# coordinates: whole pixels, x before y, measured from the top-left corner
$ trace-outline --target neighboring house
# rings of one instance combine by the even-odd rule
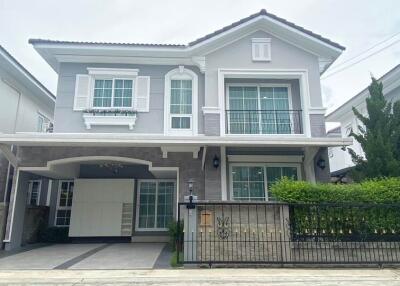
[[[51,179],[47,200],[50,206],[50,225],[69,228],[69,235],[74,238],[91,237],[119,237],[135,241],[162,241],[167,239],[167,225],[176,218],[178,202],[183,201],[188,194],[188,185],[191,180],[197,200],[269,200],[271,184],[283,176],[314,181],[329,181],[328,147],[350,145],[351,139],[326,137],[325,123],[320,84],[320,76],[344,50],[342,46],[263,10],[257,13],[185,45],[74,42],[33,39],[29,41],[38,52],[59,75],[53,134],[21,134],[0,136],[0,144],[19,146],[17,156],[9,156],[17,165],[17,176],[15,180],[5,242],[8,250],[21,245],[26,194],[25,189],[33,175]]]
[[[326,116],[326,121],[331,122],[340,123],[340,126],[328,131],[328,136],[349,137],[350,131],[358,132],[358,126],[361,122],[357,119],[352,110],[354,106],[362,115],[367,115],[366,104],[366,98],[370,96],[368,89],[368,86],[365,89],[352,98],[335,110]],[[329,161],[331,169],[331,174],[335,181],[337,179],[345,178],[348,173],[354,165],[350,155],[345,148],[337,147],[329,147]],[[383,83],[383,93],[387,101],[394,103],[396,101],[400,100],[400,65],[397,65],[378,80]],[[351,148],[359,155],[363,155],[363,151],[361,146],[355,139]]]
[[[0,133],[11,134],[21,132],[49,132],[50,124],[53,120],[53,116],[55,104],[55,96],[48,90],[30,73],[0,45]],[[9,201],[14,170],[0,149],[0,239],[3,239],[3,234],[2,221],[4,217],[1,211],[5,209]],[[31,199],[29,204],[39,204],[37,195],[40,191],[41,186],[39,181],[29,181],[30,195]]]

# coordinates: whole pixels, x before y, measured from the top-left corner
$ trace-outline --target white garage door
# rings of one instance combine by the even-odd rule
[[[131,228],[132,223],[134,184],[134,179],[76,179],[75,183],[69,232],[69,236],[74,237],[115,236],[122,236],[131,234],[126,232],[126,228]]]

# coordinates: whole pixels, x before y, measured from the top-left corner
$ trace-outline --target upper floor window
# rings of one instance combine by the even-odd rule
[[[290,87],[289,85],[276,86],[272,85],[230,85],[228,89],[227,123],[228,133],[233,134],[284,134],[301,133],[301,115],[299,110],[292,110]]]
[[[165,76],[165,107],[164,128],[166,134],[192,135],[197,133],[197,94],[198,84],[197,75],[192,71],[182,66],[171,71]]]
[[[170,104],[171,124],[171,128],[176,129],[191,129],[192,113],[192,80],[171,80],[171,99]]]
[[[133,108],[133,79],[95,79],[94,87],[93,100],[93,107],[100,108],[112,108],[110,107],[119,108]]]
[[[43,115],[44,114],[38,113],[37,130],[37,132],[50,132],[51,126],[52,128],[50,119]]]

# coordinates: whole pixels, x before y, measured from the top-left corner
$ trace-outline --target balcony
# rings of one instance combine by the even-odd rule
[[[225,116],[226,120],[226,134],[258,134],[262,135],[269,134],[303,134],[302,117],[302,110],[226,110]]]

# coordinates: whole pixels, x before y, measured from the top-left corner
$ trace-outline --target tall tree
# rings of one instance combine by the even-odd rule
[[[357,109],[353,107],[353,111],[356,117],[361,123],[357,126],[358,132],[352,131],[350,135],[354,137],[355,140],[359,142],[364,152],[364,156],[356,154],[352,148],[347,148],[355,165],[351,175],[354,180],[359,181],[370,178],[400,176],[400,102],[393,103],[393,110],[391,103],[386,101],[382,91],[383,87],[382,83],[378,81],[372,76],[372,82],[368,88],[370,95],[366,100],[367,116],[362,115]]]

